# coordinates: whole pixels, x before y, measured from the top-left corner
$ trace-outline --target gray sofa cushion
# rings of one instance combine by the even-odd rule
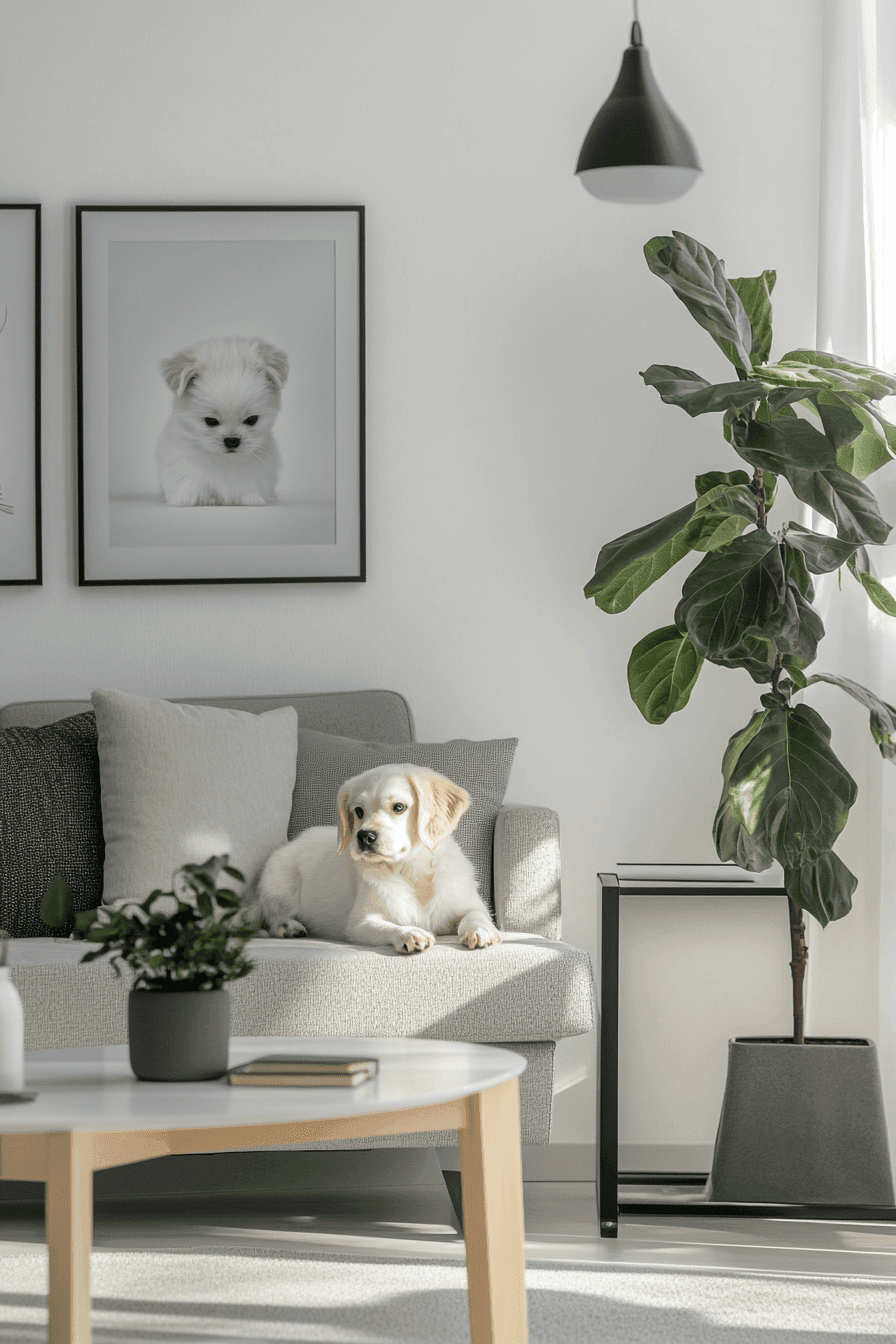
[[[250,880],[274,849],[284,844],[295,782],[297,715],[291,706],[258,714],[215,706],[184,705],[107,690],[95,690],[92,696],[97,722],[103,823],[106,846],[103,899],[107,904],[143,899],[156,889],[169,890],[173,872],[185,863],[203,863],[213,855],[227,855],[232,865]]]
[[[103,839],[95,721],[92,713],[85,713],[42,727],[13,727],[0,732],[0,926],[16,937],[42,937],[49,933],[39,917],[42,897],[53,877],[63,877],[71,889],[75,912],[96,907],[102,896]]]
[[[471,795],[471,805],[458,824],[454,837],[475,866],[480,893],[489,905],[493,905],[492,859],[495,823],[506,789],[518,738],[481,741],[456,739],[443,743],[387,743],[356,740],[299,727],[298,738],[297,774],[289,832],[290,839],[309,826],[336,825],[337,794],[346,780],[376,766],[393,763],[409,763],[427,766],[457,783]]]
[[[233,1036],[405,1036],[490,1043],[554,1040],[588,1031],[593,1024],[591,964],[586,951],[531,935],[509,934],[500,945],[475,951],[465,948],[456,937],[439,938],[431,950],[411,958],[388,947],[368,947],[322,940],[254,939],[246,948],[255,965],[250,975],[227,986],[232,1005],[231,1028]],[[91,945],[69,940],[27,939],[10,944],[11,977],[23,996],[27,1049],[122,1043],[126,1041],[127,995],[133,976],[126,967],[119,981],[105,961],[80,966],[80,958]]]

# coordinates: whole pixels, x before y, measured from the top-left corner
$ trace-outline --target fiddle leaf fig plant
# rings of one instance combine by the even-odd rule
[[[871,735],[885,760],[896,761],[896,708],[847,677],[826,673],[808,674],[825,631],[814,602],[814,577],[846,569],[880,611],[896,617],[896,599],[874,575],[867,547],[885,544],[890,531],[866,479],[896,457],[896,427],[881,410],[880,399],[896,394],[896,377],[820,350],[794,349],[772,364],[772,294],[777,274],[770,269],[753,278],[727,279],[723,263],[698,241],[678,232],[651,239],[643,249],[650,270],[668,284],[734,367],[734,379],[713,384],[694,371],[671,365],[652,365],[640,375],[663,401],[691,415],[722,414],[722,435],[746,468],[708,471],[695,479],[694,498],[673,512],[603,545],[585,594],[610,615],[626,610],[641,594],[687,556],[698,560],[685,579],[672,623],[648,634],[635,645],[627,666],[630,695],[647,722],[660,725],[687,705],[705,661],[746,672],[764,690],[750,722],[731,737],[722,761],[723,788],[712,831],[718,856],[753,872],[781,864],[790,908],[794,985],[794,1041],[803,1042],[803,981],[807,956],[802,912],[808,910],[823,926],[848,914],[857,880],[833,850],[857,796],[857,786],[830,746],[831,729],[815,709],[792,698],[821,682],[837,686],[868,709]],[[769,518],[781,476],[797,498],[828,523],[821,532],[789,519],[773,530]]]

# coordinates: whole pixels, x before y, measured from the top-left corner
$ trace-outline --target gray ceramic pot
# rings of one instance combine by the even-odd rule
[[[128,1013],[130,1062],[132,1070],[139,1079],[151,1081],[195,1081],[219,1078],[227,1070],[230,1023],[230,1001],[228,991],[222,988],[215,990],[168,992],[132,990],[129,995]]]
[[[895,1202],[876,1046],[868,1039],[808,1038],[802,1047],[782,1038],[740,1038],[729,1041],[728,1073],[707,1196],[715,1201],[887,1206]]]

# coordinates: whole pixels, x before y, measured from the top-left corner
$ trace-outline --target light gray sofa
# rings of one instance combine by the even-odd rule
[[[593,1026],[593,982],[588,954],[560,941],[560,852],[557,814],[545,807],[503,806],[495,824],[493,857],[495,916],[505,938],[500,946],[472,953],[455,938],[440,938],[430,952],[409,958],[388,947],[369,948],[308,938],[294,941],[261,938],[248,945],[255,967],[250,977],[231,983],[232,1035],[369,1036],[451,1039],[502,1045],[526,1056],[528,1066],[521,1080],[522,1143],[547,1144],[550,1134],[554,1053],[557,1040],[586,1032]],[[37,937],[14,939],[10,951],[11,975],[24,1001],[27,1049],[123,1043],[127,1040],[127,975],[119,981],[105,962],[79,965],[84,946],[72,940]],[[297,710],[300,727],[362,740],[400,744],[416,741],[410,708],[402,696],[388,690],[192,700],[185,702],[259,712],[289,705]],[[10,705],[0,710],[0,728],[45,725],[89,710],[89,701],[36,701]],[[454,1133],[384,1139],[382,1144],[441,1147],[455,1143]]]

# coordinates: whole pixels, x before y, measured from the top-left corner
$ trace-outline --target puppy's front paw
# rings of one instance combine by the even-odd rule
[[[432,947],[435,941],[434,936],[428,931],[414,927],[400,928],[392,940],[393,945],[399,952],[413,953],[425,951]]]
[[[242,504],[248,506],[262,506],[266,505],[267,501],[261,494],[247,494],[242,500]]]
[[[307,931],[305,926],[299,921],[292,918],[288,918],[275,927],[272,931],[276,937],[285,938],[291,938],[307,936]]]
[[[461,935],[461,940],[464,945],[471,949],[481,948],[492,945],[499,944],[502,940],[499,931],[493,927],[474,926],[476,927],[466,929]]]

